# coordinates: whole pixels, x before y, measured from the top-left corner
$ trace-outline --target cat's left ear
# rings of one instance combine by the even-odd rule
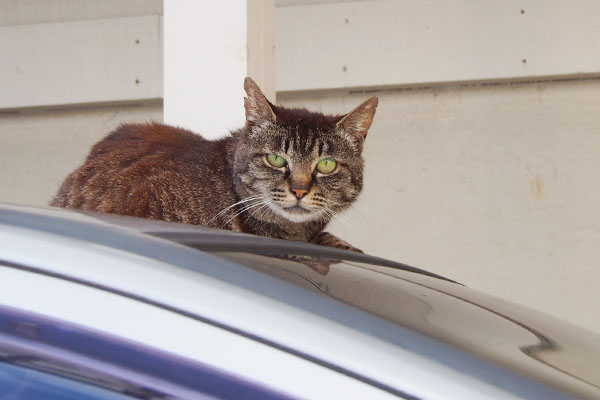
[[[341,129],[348,134],[354,139],[358,139],[361,145],[366,137],[373,120],[378,102],[378,97],[372,97],[353,110],[338,121],[335,128]]]
[[[248,96],[244,98],[244,104],[246,112],[246,120],[248,125],[260,125],[266,122],[276,122],[276,116],[273,110],[273,106],[266,98],[256,83],[251,78],[246,77],[244,81],[244,88]]]

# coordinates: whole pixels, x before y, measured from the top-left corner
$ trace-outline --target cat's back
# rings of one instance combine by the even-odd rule
[[[204,148],[208,146],[210,142],[198,135],[188,130],[182,128],[156,123],[148,123],[146,124],[128,124],[122,125],[93,146],[86,160],[88,162],[98,157],[114,157],[118,155],[125,157],[138,157],[159,152],[173,153],[182,152],[197,151],[202,152]]]
[[[171,212],[164,205],[183,202],[186,195],[183,191],[189,191],[190,185],[201,177],[201,172],[214,155],[225,151],[226,142],[222,141],[209,141],[190,131],[181,128],[155,123],[122,125],[93,146],[83,165],[70,174],[63,183],[51,205],[61,207],[109,212],[171,220],[181,219],[174,215],[170,216],[165,214]]]

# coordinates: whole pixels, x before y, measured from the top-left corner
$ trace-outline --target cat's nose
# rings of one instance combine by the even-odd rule
[[[308,190],[300,188],[291,188],[292,191],[298,199],[302,199],[308,192]]]

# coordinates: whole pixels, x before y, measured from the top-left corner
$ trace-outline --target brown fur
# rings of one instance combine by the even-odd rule
[[[358,250],[337,237],[322,231],[333,215],[349,206],[362,189],[362,146],[375,111],[378,99],[372,98],[345,116],[328,116],[303,109],[289,109],[270,104],[253,81],[247,77],[244,85],[248,96],[245,100],[247,122],[245,127],[220,140],[209,141],[187,130],[155,123],[124,125],[93,146],[84,164],[67,177],[51,205],[61,207],[128,215],[214,227],[278,238],[319,243],[330,246]],[[337,169],[331,174],[320,174],[314,167],[323,156],[337,160]],[[276,169],[265,160],[268,152],[286,158],[287,166]],[[307,195],[300,199],[294,190],[299,190]]]

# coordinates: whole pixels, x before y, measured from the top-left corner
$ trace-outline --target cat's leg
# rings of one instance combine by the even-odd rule
[[[363,251],[353,246],[347,242],[339,238],[334,235],[327,232],[319,232],[313,240],[314,243],[326,246],[344,249],[362,253]]]

